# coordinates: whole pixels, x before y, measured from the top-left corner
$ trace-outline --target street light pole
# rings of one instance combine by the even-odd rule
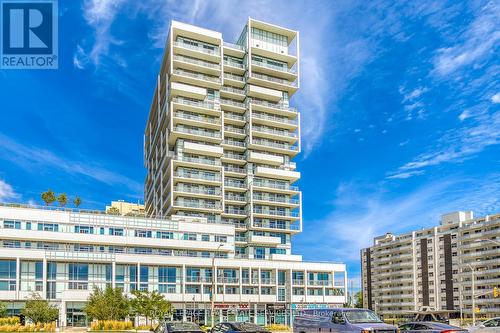
[[[215,326],[214,323],[215,318],[214,313],[214,305],[216,292],[215,287],[216,272],[215,271],[215,257],[216,253],[223,245],[224,244],[219,244],[216,251],[214,253],[212,257],[212,281],[211,300],[211,324],[213,328]]]

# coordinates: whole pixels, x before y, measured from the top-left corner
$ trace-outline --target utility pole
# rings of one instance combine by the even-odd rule
[[[223,245],[224,244],[219,244],[216,251],[214,253],[212,257],[212,281],[211,300],[211,324],[213,328],[215,326],[214,322],[215,318],[214,313],[214,306],[215,300],[216,290],[215,284],[216,286],[215,280],[217,276],[216,272],[215,271],[215,256],[217,252]]]
[[[475,306],[475,269],[472,265],[468,264],[467,265],[471,271],[472,292],[472,315],[473,325],[474,327],[476,323]]]

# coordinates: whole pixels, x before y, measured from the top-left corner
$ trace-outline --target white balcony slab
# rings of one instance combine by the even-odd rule
[[[223,148],[219,146],[206,145],[197,143],[189,142],[184,142],[184,152],[190,153],[197,154],[212,156],[222,156],[223,154]]]
[[[280,91],[272,89],[249,84],[248,87],[248,92],[247,94],[252,97],[263,98],[274,101],[278,101],[282,99],[282,97],[283,93]]]
[[[260,153],[254,151],[250,151],[249,158],[249,162],[265,163],[273,165],[279,165],[283,164],[284,160],[282,156]]]
[[[295,261],[299,262],[302,261],[302,255],[298,255],[276,254],[271,254],[271,258],[272,260],[289,261]]]
[[[249,238],[250,243],[267,244],[273,245],[277,245],[281,243],[281,239],[278,237],[269,236],[265,236],[251,235]]]
[[[256,175],[260,177],[266,177],[282,179],[291,180],[295,181],[296,180],[300,179],[300,172],[287,170],[270,168],[266,167],[258,166],[256,171]]]
[[[198,87],[191,85],[178,82],[171,82],[171,91],[173,96],[178,95],[186,97],[194,98],[204,100],[207,94],[207,90],[206,88]]]

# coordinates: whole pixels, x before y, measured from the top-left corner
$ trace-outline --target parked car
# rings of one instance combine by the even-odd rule
[[[160,322],[154,333],[205,333],[198,324],[192,322],[170,321]]]
[[[339,309],[310,309],[302,310],[299,314],[295,316],[293,325],[295,333],[329,332],[362,333],[372,332],[395,333],[399,333],[398,328],[393,325],[385,324],[372,310],[363,309],[337,308]]]
[[[475,326],[469,327],[468,331],[470,332],[479,333],[500,333],[500,317],[497,317],[490,319],[478,324]]]
[[[439,322],[421,321],[423,322],[412,322],[403,324],[399,326],[401,333],[417,333],[421,332],[430,333],[441,333],[466,332],[468,331],[459,327]]]
[[[246,322],[223,322],[216,325],[212,328],[211,333],[234,333],[238,332],[257,333],[269,333],[271,332],[262,327],[258,325],[252,323]]]

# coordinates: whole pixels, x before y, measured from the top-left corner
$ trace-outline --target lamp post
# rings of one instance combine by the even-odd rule
[[[475,269],[472,265],[468,264],[467,265],[471,271],[472,291],[472,315],[473,325],[474,327],[476,323],[475,308]]]
[[[213,328],[215,326],[214,323],[215,318],[214,313],[214,306],[216,291],[215,284],[215,280],[217,276],[216,272],[215,271],[215,257],[216,253],[223,245],[224,244],[219,244],[219,245],[214,253],[212,257],[212,281],[211,300],[211,324]]]

